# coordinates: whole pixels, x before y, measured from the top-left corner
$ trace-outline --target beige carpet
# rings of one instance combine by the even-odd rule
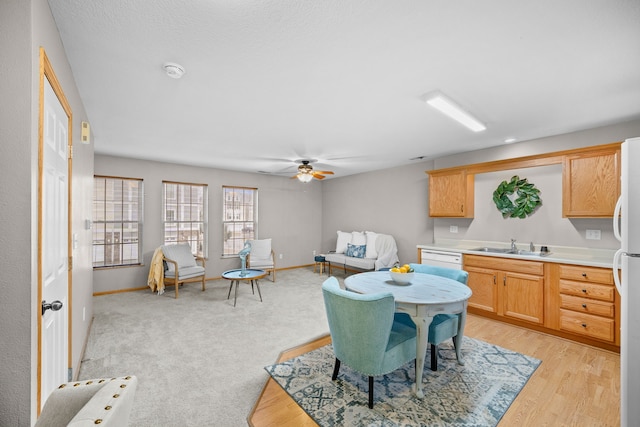
[[[78,379],[132,374],[138,376],[139,382],[131,418],[131,426],[247,426],[246,420],[268,376],[263,368],[277,359],[280,352],[328,333],[320,284],[328,277],[313,273],[311,267],[278,272],[275,284],[267,279],[260,281],[263,300],[261,304],[257,293],[252,295],[250,285],[241,283],[236,308],[233,307],[233,295],[227,300],[229,282],[225,280],[209,282],[204,293],[197,284],[186,284],[180,291],[180,298],[176,301],[172,288],[160,296],[147,291],[141,291],[94,297],[94,319]]]

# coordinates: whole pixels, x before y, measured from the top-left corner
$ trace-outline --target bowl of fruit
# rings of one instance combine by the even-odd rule
[[[404,285],[410,284],[411,280],[413,280],[414,276],[414,270],[407,264],[401,266],[396,266],[391,268],[389,272],[392,280],[397,284]]]

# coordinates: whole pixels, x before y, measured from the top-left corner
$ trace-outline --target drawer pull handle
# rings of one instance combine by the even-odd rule
[[[586,323],[582,323],[581,326],[585,328],[587,327],[587,324]]]
[[[582,289],[583,294],[584,293],[587,293],[587,289]]]
[[[587,304],[582,304],[583,309],[584,308],[587,308]]]
[[[582,275],[583,277],[587,277],[587,273],[585,272],[583,272]]]

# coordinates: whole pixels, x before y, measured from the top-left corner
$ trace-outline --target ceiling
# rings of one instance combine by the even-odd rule
[[[336,177],[408,164],[415,158],[426,159],[503,144],[506,137],[522,141],[627,121],[640,118],[640,1],[629,0],[454,1],[415,0],[397,1],[371,0],[111,0],[107,1],[49,0],[89,120],[96,153],[234,170],[289,175],[295,173],[297,159],[311,159],[316,169],[333,170]],[[424,95],[435,90],[445,93],[487,126],[487,130],[475,134],[424,103]],[[162,67],[165,62],[177,62],[187,70],[181,79],[168,78]]]

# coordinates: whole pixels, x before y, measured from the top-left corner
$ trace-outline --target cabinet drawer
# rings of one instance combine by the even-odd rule
[[[591,299],[561,294],[561,307],[568,310],[613,318],[614,316],[614,304],[612,303],[599,301]]]
[[[586,283],[581,283],[565,280],[560,280],[559,288],[561,293],[571,295],[591,298],[609,302],[613,302],[615,289],[613,286],[602,285],[585,282]]]
[[[613,285],[613,273],[611,269],[606,269],[594,267],[576,266],[560,265],[559,270],[560,279],[566,279],[578,281],[586,281],[605,284]]]
[[[615,337],[614,332],[614,320],[577,312],[561,309],[560,312],[560,329],[570,332],[598,339],[613,342]]]
[[[542,276],[544,273],[544,263],[542,262],[518,260],[514,259],[498,257],[478,255],[471,255],[465,254],[463,258],[465,265],[473,266],[483,268],[527,274]]]

